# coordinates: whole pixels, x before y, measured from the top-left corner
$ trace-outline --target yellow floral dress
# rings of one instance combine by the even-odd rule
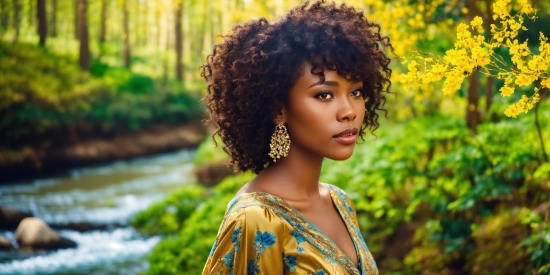
[[[269,275],[278,274],[336,274],[373,275],[379,273],[371,253],[360,233],[354,209],[351,201],[344,191],[332,185],[327,184],[332,200],[344,222],[355,246],[358,259],[358,267],[344,254],[332,240],[304,217],[293,207],[279,197],[263,192],[246,193],[236,196],[228,205],[225,216],[203,271],[203,274],[231,274],[238,275],[265,274]]]

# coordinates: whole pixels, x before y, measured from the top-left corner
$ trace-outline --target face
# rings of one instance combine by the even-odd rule
[[[362,82],[351,82],[332,70],[324,70],[325,79],[323,83],[318,76],[311,73],[312,65],[306,62],[302,75],[290,90],[288,104],[284,106],[281,118],[287,126],[291,141],[289,154],[303,154],[313,157],[325,157],[336,160],[344,160],[351,156],[364,117],[365,107],[362,92]]]

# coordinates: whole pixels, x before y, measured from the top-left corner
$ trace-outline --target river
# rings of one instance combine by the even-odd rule
[[[177,152],[136,159],[129,161],[120,161],[101,166],[76,169],[63,176],[39,179],[0,186],[0,206],[27,211],[51,224],[62,224],[70,222],[87,222],[112,225],[105,230],[95,230],[82,233],[71,230],[59,230],[60,235],[76,241],[79,247],[72,249],[65,249],[46,253],[0,252],[0,275],[49,274],[63,275],[68,274],[106,275],[111,274],[140,274],[147,270],[148,266],[146,256],[161,239],[157,236],[147,237],[143,236],[130,226],[129,222],[134,214],[161,199],[171,192],[194,180],[191,171],[195,150],[184,150]],[[6,236],[14,242],[13,231],[0,231],[0,236]]]

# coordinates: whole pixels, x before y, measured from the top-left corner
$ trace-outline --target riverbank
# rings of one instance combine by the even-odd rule
[[[173,151],[185,148],[196,148],[207,134],[207,129],[201,121],[192,121],[182,125],[160,125],[150,128],[109,138],[97,138],[83,139],[74,143],[62,146],[52,146],[47,141],[40,146],[22,146],[16,150],[4,151],[0,152],[0,184],[26,179],[61,173],[74,168],[95,165],[115,161]]]

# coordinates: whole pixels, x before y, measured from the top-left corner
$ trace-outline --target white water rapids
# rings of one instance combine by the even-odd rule
[[[128,224],[134,214],[165,197],[169,193],[194,180],[191,174],[192,162],[195,152],[189,149],[179,152],[141,158],[129,161],[121,161],[96,167],[76,169],[63,176],[4,185],[0,185],[0,206],[29,212],[50,224],[61,224],[71,222],[86,222],[111,225],[108,230],[95,230],[82,233],[70,230],[60,230],[59,234],[78,243],[78,248],[60,250],[52,252],[0,252],[0,275],[51,274],[102,274],[140,274],[148,269],[146,256],[159,241],[160,237],[144,237]],[[13,232],[0,230],[0,235],[13,240]]]

